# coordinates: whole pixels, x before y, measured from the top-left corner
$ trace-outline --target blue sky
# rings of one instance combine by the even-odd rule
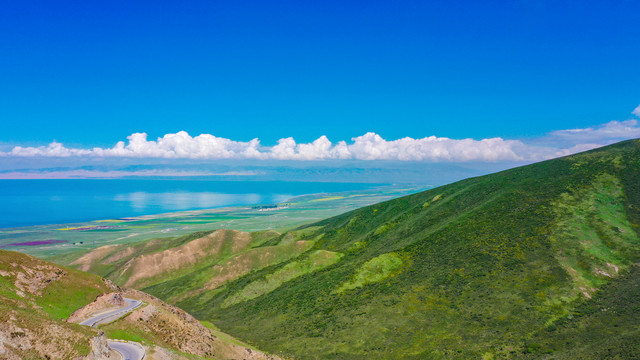
[[[571,140],[523,161],[531,161],[607,143],[636,134],[638,118],[630,113],[640,104],[640,28],[636,19],[640,11],[639,1],[370,1],[108,1],[8,1],[0,15],[0,150],[46,146],[54,140],[71,149],[111,148],[134,133],[147,133],[149,141],[185,130],[192,138],[203,133],[231,141],[233,150],[258,137],[261,146],[273,147],[281,139],[293,137],[297,143],[311,143],[324,134],[331,141],[330,152],[341,141],[357,146],[356,138],[370,132],[389,142],[403,138],[421,139],[429,136],[479,140],[498,137],[537,146],[566,139],[552,132],[570,129],[592,129],[592,136],[586,141]],[[470,160],[492,161],[515,160],[524,150],[508,146],[517,156],[483,155]],[[617,136],[596,138],[607,133],[606,123],[628,121],[617,128]],[[409,160],[464,161],[464,156],[438,158],[430,155]],[[371,154],[349,147],[351,158],[364,160]],[[21,167],[24,159],[6,155],[3,163],[18,162]],[[21,155],[42,156],[45,152],[22,151]],[[485,151],[486,144],[473,144],[473,151]],[[151,150],[134,155],[138,157],[155,157]],[[431,143],[423,142],[406,145],[428,147]],[[403,152],[383,146],[380,151]],[[329,158],[341,158],[335,150]],[[398,159],[400,155],[374,159]],[[74,153],[77,157],[97,155]]]

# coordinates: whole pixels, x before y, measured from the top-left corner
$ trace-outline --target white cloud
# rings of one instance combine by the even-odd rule
[[[611,139],[624,139],[640,137],[640,128],[638,125],[638,120],[632,119],[633,120],[619,121],[612,121],[596,127],[592,127],[581,129],[574,129],[554,131],[550,133],[551,136],[575,141],[599,141]]]
[[[395,140],[387,140],[372,132],[351,139],[350,143],[340,141],[334,144],[324,135],[309,143],[297,143],[293,137],[282,138],[273,146],[262,146],[258,138],[244,142],[203,134],[193,137],[184,131],[166,135],[150,141],[146,133],[135,133],[127,137],[127,141],[120,141],[111,148],[98,148],[88,149],[68,148],[56,141],[47,146],[33,147],[16,146],[9,151],[0,153],[4,157],[112,157],[186,159],[246,159],[307,161],[312,160],[338,160],[343,159],[448,162],[483,161],[487,162],[510,161],[527,162],[553,158],[599,147],[619,140],[640,137],[640,127],[637,119],[622,121],[613,121],[594,127],[554,131],[543,137],[526,141],[498,138],[476,139],[454,139],[432,136],[416,139],[408,137]],[[633,113],[640,116],[640,105]]]
[[[46,146],[34,147],[26,147],[16,146],[9,152],[5,153],[6,155],[13,156],[29,157],[40,156],[65,157],[73,156],[92,155],[92,150],[76,149],[69,149],[63,146],[64,145],[55,141]]]
[[[167,134],[154,141],[148,140],[146,133],[135,133],[127,137],[128,143],[121,141],[111,148],[76,149],[64,147],[62,143],[54,142],[47,146],[35,147],[15,147],[4,155],[10,156],[33,157],[62,157],[79,156],[195,159],[253,159],[296,160],[300,161],[346,159],[372,160],[429,161],[478,161],[523,160],[527,159],[515,150],[526,146],[519,141],[497,138],[478,140],[468,139],[458,140],[433,136],[420,139],[406,137],[398,140],[387,141],[377,134],[371,132],[352,139],[351,145],[344,141],[333,144],[325,135],[309,143],[298,143],[291,137],[280,139],[274,147],[261,147],[258,138],[247,142],[240,142],[205,134],[194,137],[183,131],[174,134]]]
[[[176,158],[209,159],[250,158],[258,158],[262,156],[258,149],[260,145],[259,140],[255,139],[248,142],[240,142],[207,134],[191,137],[185,130],[174,134],[167,134],[155,141],[148,141],[146,133],[135,133],[127,137],[128,145],[121,141],[112,148],[107,149],[95,148],[91,151],[91,155],[104,156],[136,157],[151,158]]]
[[[516,160],[525,160],[522,156],[516,153],[515,148],[524,146],[520,141],[497,138],[478,140],[468,139],[458,140],[433,136],[420,139],[415,139],[408,137],[392,141],[386,141],[377,134],[371,132],[362,136],[354,138],[354,143],[347,147],[354,158],[362,160],[384,160],[421,161],[425,160],[432,161],[470,161],[474,160],[483,161]]]
[[[332,142],[324,135],[310,143],[305,143],[297,144],[292,137],[285,138],[278,140],[278,144],[270,148],[266,148],[262,155],[266,158],[278,160],[316,160],[339,159],[348,159],[352,157],[346,142],[342,141],[333,146]]]

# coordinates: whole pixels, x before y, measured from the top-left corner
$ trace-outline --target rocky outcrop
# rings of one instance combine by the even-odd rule
[[[27,355],[37,358],[50,359],[58,359],[73,358],[79,355],[77,344],[86,342],[95,330],[91,329],[76,329],[65,323],[46,319],[41,317],[33,318],[24,312],[10,312],[7,319],[0,322],[0,354],[0,358],[19,359]],[[97,360],[102,358],[90,358]],[[117,359],[115,358],[103,358],[107,359]]]
[[[105,338],[104,333],[100,333],[100,335],[92,338],[90,342],[91,346],[91,352],[82,360],[120,360],[121,356],[115,352],[109,347],[107,343],[107,339]]]
[[[68,322],[77,323],[101,312],[126,306],[126,303],[119,292],[113,292],[100,295],[92,302],[74,312],[67,320]]]
[[[185,353],[206,357],[230,359],[264,360],[271,359],[280,359],[262,352],[222,340],[215,336],[212,331],[204,326],[195,318],[181,309],[166,303],[146,293],[131,289],[127,289],[123,293],[124,297],[142,300],[147,306],[137,309],[127,316],[123,320],[147,332],[153,333],[160,337],[170,347]]]
[[[56,266],[39,264],[29,267],[19,264],[11,264],[15,271],[16,272],[6,272],[4,276],[8,276],[15,275],[16,280],[14,284],[18,290],[16,293],[20,296],[24,297],[26,293],[37,296],[41,295],[41,290],[53,282],[58,280],[67,274],[65,271]]]

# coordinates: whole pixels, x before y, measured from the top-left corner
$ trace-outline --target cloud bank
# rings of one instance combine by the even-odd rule
[[[632,120],[622,121],[612,121],[601,126],[582,129],[578,129],[562,130],[551,132],[550,136],[567,139],[572,141],[591,142],[596,142],[605,139],[612,139],[635,138],[640,137],[640,128],[637,120],[633,119]],[[640,113],[640,105],[633,113]]]
[[[380,160],[403,161],[454,162],[482,161],[487,162],[510,161],[526,162],[547,159],[596,148],[620,140],[640,137],[640,127],[636,119],[622,121],[613,121],[594,127],[553,131],[544,137],[529,141],[504,139],[499,137],[483,139],[455,139],[433,136],[418,139],[409,137],[388,141],[372,131],[351,139],[351,142],[341,141],[333,143],[324,135],[309,143],[298,143],[291,137],[279,139],[275,146],[262,146],[258,138],[244,142],[203,134],[194,137],[183,131],[166,135],[150,141],[146,133],[135,133],[127,137],[127,141],[120,141],[110,148],[95,148],[91,149],[69,148],[55,141],[46,146],[34,147],[15,146],[9,151],[0,153],[4,157],[112,157],[215,160],[226,159],[291,160],[299,161],[322,160]],[[632,113],[640,116],[640,105]],[[551,142],[557,145],[537,145]]]
[[[470,139],[459,140],[433,136],[417,139],[407,137],[391,141],[383,139],[380,135],[370,132],[358,137],[353,138],[351,143],[340,141],[334,144],[325,135],[309,143],[297,143],[292,137],[280,139],[274,147],[262,147],[258,138],[247,142],[241,142],[206,134],[193,137],[184,131],[173,134],[167,134],[155,140],[148,140],[147,133],[135,133],[129,136],[126,143],[121,141],[111,148],[76,149],[65,147],[62,143],[54,142],[46,146],[34,147],[25,147],[17,146],[2,155],[17,157],[69,157],[76,156],[184,159],[235,159],[290,160],[306,161],[311,160],[340,160],[345,159],[368,160],[433,161],[480,161],[525,160],[529,157],[524,150],[527,146],[517,140],[505,140],[501,138],[494,138],[478,140]]]
[[[0,179],[4,180],[11,179],[72,179],[76,178],[83,179],[105,179],[129,177],[170,177],[174,178],[185,177],[201,177],[222,176],[226,177],[233,176],[256,176],[260,174],[255,171],[239,171],[217,172],[187,171],[148,170],[133,171],[115,170],[102,171],[100,170],[95,170],[73,169],[75,170],[31,171],[20,171],[0,172]]]

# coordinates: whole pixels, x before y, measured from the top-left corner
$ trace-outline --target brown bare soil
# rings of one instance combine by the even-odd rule
[[[80,265],[76,268],[82,271],[90,271],[91,265],[100,260],[116,249],[119,245],[107,245],[105,246],[99,247],[87,253],[71,263],[70,265]]]
[[[281,358],[265,354],[259,351],[224,341],[213,335],[209,329],[205,327],[191,315],[148,294],[132,289],[123,290],[122,296],[137,299],[144,301],[147,305],[134,311],[120,321],[131,324],[147,332],[152,333],[159,337],[169,346],[185,353],[206,357],[229,359],[265,360],[270,359],[275,360]]]
[[[126,287],[142,287],[146,280],[161,275],[192,266],[205,258],[219,254],[228,237],[232,238],[232,251],[236,252],[244,249],[250,244],[250,234],[248,233],[230,230],[218,230],[206,236],[189,242],[180,246],[151,254],[145,254],[135,258],[125,270],[131,274],[125,283]]]
[[[102,263],[109,264],[116,262],[122,259],[132,255],[135,251],[136,250],[132,247],[127,247],[122,250],[116,252],[108,256],[101,261]]]

